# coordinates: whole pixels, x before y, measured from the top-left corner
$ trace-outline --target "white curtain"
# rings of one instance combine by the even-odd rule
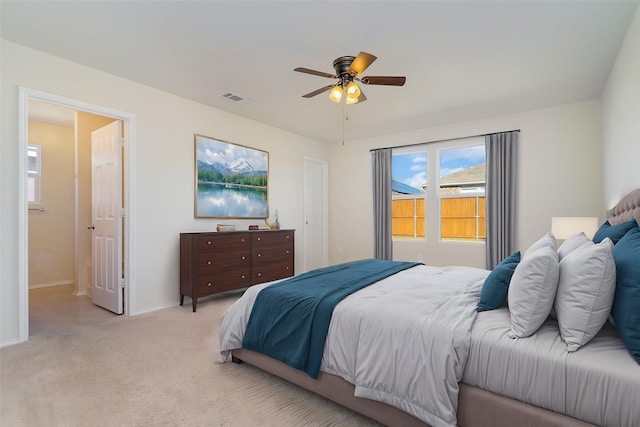
[[[374,215],[374,250],[376,259],[392,260],[392,251],[393,247],[391,223],[391,194],[392,176],[391,172],[392,164],[392,148],[372,150],[373,205]]]
[[[515,251],[516,186],[517,146],[519,131],[513,131],[486,135],[485,138],[487,163],[486,196],[486,269],[492,269],[504,259]]]

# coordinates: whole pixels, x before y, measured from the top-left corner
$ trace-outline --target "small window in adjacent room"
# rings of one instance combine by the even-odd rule
[[[35,205],[40,204],[41,200],[41,145],[28,145],[28,160],[27,171],[28,175],[27,180],[27,191],[29,204]]]

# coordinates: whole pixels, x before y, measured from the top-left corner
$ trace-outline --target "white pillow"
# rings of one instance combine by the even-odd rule
[[[568,352],[575,351],[594,337],[600,330],[606,321],[611,311],[615,294],[616,274],[616,268],[612,253],[613,243],[609,238],[605,238],[600,244],[590,244],[576,249],[561,260],[559,264],[560,270],[559,283],[554,306],[562,339],[566,342]]]
[[[545,246],[553,248],[554,252],[556,249],[556,242],[555,238],[553,234],[549,232],[533,243],[528,247],[523,256],[523,258],[527,257],[530,254],[534,252],[538,249]]]
[[[526,255],[517,266],[512,277],[508,293],[508,304],[511,320],[511,330],[509,334],[510,338],[519,338],[531,336],[548,317],[552,309],[558,283],[559,269],[558,256],[554,246],[543,245],[532,251],[528,249]]]
[[[562,259],[570,253],[579,248],[592,245],[594,243],[585,235],[584,231],[576,234],[569,237],[568,239],[564,241],[558,249],[559,260],[562,261]]]

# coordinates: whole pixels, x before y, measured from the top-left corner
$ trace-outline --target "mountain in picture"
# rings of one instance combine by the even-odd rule
[[[243,158],[239,158],[230,163],[224,162],[208,163],[198,160],[197,165],[199,182],[226,183],[253,186],[267,186],[267,171],[255,170],[247,160]]]

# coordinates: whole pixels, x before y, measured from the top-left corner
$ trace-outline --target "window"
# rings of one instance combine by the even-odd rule
[[[486,160],[485,145],[485,144],[455,148],[439,150],[439,172],[440,226],[440,235],[442,240],[483,241],[486,240],[485,202]]]
[[[27,191],[29,204],[40,204],[41,200],[41,145],[28,145],[28,158],[27,171],[28,175],[27,180]]]
[[[396,238],[423,239],[425,235],[425,194],[427,183],[427,153],[423,151],[396,154],[395,149],[392,158],[392,236]]]
[[[392,161],[392,234],[395,239],[422,239],[438,236],[439,240],[454,241],[486,241],[485,204],[485,174],[486,156],[483,136],[394,149]]]

